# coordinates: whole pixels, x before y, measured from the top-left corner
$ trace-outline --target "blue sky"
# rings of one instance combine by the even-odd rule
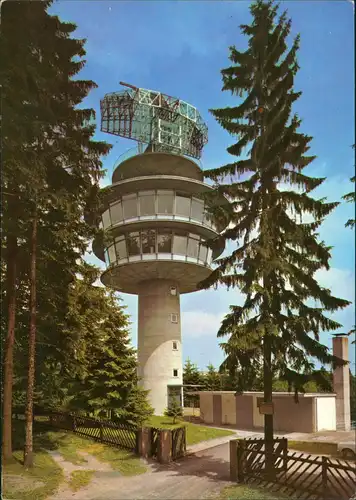
[[[228,66],[228,47],[235,44],[238,49],[245,49],[248,40],[240,34],[239,25],[251,21],[248,1],[129,1],[90,1],[58,0],[50,9],[62,19],[77,23],[76,37],[86,39],[87,63],[79,77],[94,80],[99,86],[87,98],[86,105],[96,109],[98,122],[100,101],[105,93],[119,90],[121,81],[181,98],[197,107],[209,126],[209,140],[202,157],[203,168],[219,167],[230,159],[225,149],[233,140],[216,122],[208,110],[234,104],[234,100],[228,93],[222,92],[220,70]],[[354,5],[349,0],[329,1],[281,1],[281,10],[287,9],[292,21],[292,35],[301,34],[301,47],[298,58],[301,69],[296,77],[295,88],[304,92],[294,108],[303,120],[301,131],[312,136],[311,152],[318,157],[308,170],[308,175],[327,176],[327,181],[314,193],[338,202],[342,195],[354,189],[348,179],[354,174],[354,152],[350,146],[355,142],[354,117]],[[223,358],[216,334],[221,320],[231,304],[242,304],[240,292],[218,289],[198,292],[181,296],[183,349],[184,360],[189,357],[203,369],[210,361],[218,367]],[[345,221],[354,215],[354,206],[342,203],[321,227],[320,237],[333,247],[331,270],[320,272],[319,279],[321,284],[331,289],[334,295],[355,301],[355,255],[354,232],[344,227]],[[98,131],[97,138],[115,144],[110,154],[105,160],[104,166],[111,174],[114,161],[123,153],[135,145],[132,141],[104,134]],[[137,298],[123,293],[122,297],[132,319],[132,340],[136,345],[137,329]],[[344,325],[341,331],[349,330],[355,322],[355,309],[353,305],[332,317]],[[321,341],[331,347],[331,335],[321,333]],[[103,267],[102,263],[91,255],[89,261]],[[351,348],[351,359],[354,367],[355,353]],[[109,184],[109,175],[104,181]]]

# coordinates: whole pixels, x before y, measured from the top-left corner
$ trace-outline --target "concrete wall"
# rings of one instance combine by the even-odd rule
[[[200,393],[200,415],[202,419],[205,423],[213,423],[213,393],[205,392],[207,393]]]
[[[142,379],[143,387],[149,391],[149,400],[155,411],[155,415],[163,415],[168,403],[168,385],[182,385],[182,359],[181,338],[180,305],[179,293],[171,295],[171,287],[175,286],[179,292],[178,284],[164,280],[156,280],[141,283],[140,288],[138,306],[139,311],[138,318],[138,374]],[[176,314],[178,318],[178,323],[171,322],[171,314]],[[178,351],[173,349],[173,342],[177,342]],[[178,370],[178,377],[174,376],[173,370]]]
[[[341,367],[336,368],[333,373],[333,388],[336,395],[336,426],[337,430],[342,430],[349,431],[351,428],[350,395],[350,387],[349,364]],[[348,337],[337,336],[339,337],[333,337],[333,355],[346,361],[349,361],[348,352]]]
[[[222,423],[225,425],[229,424],[232,425],[236,425],[236,404],[235,395],[233,394],[224,394],[223,392],[222,397]]]
[[[275,431],[296,432],[315,432],[316,428],[315,402],[315,398],[311,397],[300,397],[298,404],[294,400],[294,395],[291,394],[289,397],[279,397],[277,396],[273,398],[275,415],[274,413],[274,427]]]
[[[250,429],[253,428],[253,395],[236,395],[236,426],[242,428]]]
[[[336,404],[335,397],[320,397],[316,399],[316,431],[329,430],[336,430]]]

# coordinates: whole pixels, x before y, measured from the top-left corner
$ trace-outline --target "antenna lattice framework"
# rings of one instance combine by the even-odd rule
[[[106,94],[100,103],[101,113],[101,131],[138,141],[140,143],[147,144],[152,151],[171,152],[188,156],[199,159],[201,156],[203,147],[208,141],[208,130],[197,109],[193,106],[186,102],[159,92],[135,87],[121,82],[127,89],[117,92]]]

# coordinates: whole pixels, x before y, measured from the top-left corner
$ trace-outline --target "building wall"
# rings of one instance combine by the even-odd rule
[[[204,423],[213,423],[213,393],[209,393],[207,392],[205,393],[200,393],[200,415]]]
[[[328,430],[336,430],[336,404],[335,397],[320,397],[316,399],[316,423],[317,431]]]
[[[238,427],[250,429],[253,428],[253,395],[236,395],[236,426]]]
[[[226,425],[228,424],[232,425],[236,425],[236,405],[235,394],[224,394],[223,392],[222,397],[222,424]]]
[[[279,397],[277,396],[273,398],[274,406],[274,427],[275,431],[296,432],[314,432],[316,429],[315,398],[311,397],[300,397],[298,404],[294,400],[294,396],[292,393],[290,397]]]
[[[176,296],[171,294],[171,287],[178,285],[165,280],[158,280],[142,283],[140,287],[139,300],[138,335],[138,374],[142,379],[142,384],[145,389],[150,391],[148,397],[156,415],[163,415],[168,405],[168,385],[182,385],[182,359],[180,313],[180,304],[178,287]],[[177,323],[171,322],[171,314],[177,314]],[[177,343],[178,350],[174,350],[173,341]],[[174,377],[174,370],[178,371]]]
[[[333,376],[333,388],[336,395],[336,422],[337,430],[342,430],[349,431],[351,428],[350,395],[350,386],[349,365],[338,367],[334,369]],[[333,355],[346,361],[349,359],[348,352],[348,337],[333,337]]]

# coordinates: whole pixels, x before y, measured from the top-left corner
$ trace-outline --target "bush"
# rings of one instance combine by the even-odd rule
[[[183,409],[178,401],[174,398],[171,402],[169,406],[165,411],[165,416],[172,417],[173,419],[173,424],[175,424],[177,419],[178,418],[183,416]]]

